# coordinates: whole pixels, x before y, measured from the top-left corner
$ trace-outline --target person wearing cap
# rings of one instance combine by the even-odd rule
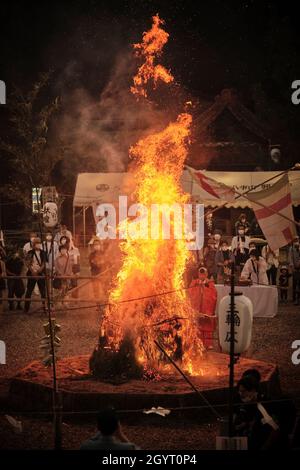
[[[289,279],[292,275],[289,273],[288,266],[284,265],[282,267],[281,265],[279,272],[280,272],[278,282],[279,282],[280,300],[285,303],[287,303],[288,299],[288,295]]]
[[[268,285],[269,283],[267,273],[267,266],[266,262],[263,257],[260,256],[258,250],[253,250],[249,253],[250,257],[246,262],[241,273],[241,279],[248,279],[250,278],[254,285]]]
[[[97,417],[97,425],[98,433],[93,437],[88,439],[81,445],[80,450],[86,451],[91,450],[120,450],[124,451],[129,450],[138,450],[139,448],[127,438],[122,429],[116,411],[112,408],[106,408],[99,413]]]

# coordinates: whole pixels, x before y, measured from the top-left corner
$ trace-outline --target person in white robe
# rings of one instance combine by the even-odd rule
[[[251,250],[250,257],[246,262],[241,273],[241,279],[248,279],[250,278],[254,285],[269,285],[267,273],[267,264],[264,258],[260,256],[258,250]]]

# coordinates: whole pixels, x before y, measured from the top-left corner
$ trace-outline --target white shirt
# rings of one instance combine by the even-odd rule
[[[251,258],[247,260],[241,273],[241,278],[249,279],[249,275],[254,285],[262,284],[263,285],[269,285],[269,283],[266,271],[267,271],[267,265],[265,259],[260,256],[257,264],[253,262],[252,262]]]
[[[61,237],[65,236],[69,238],[71,243],[72,241],[72,233],[68,230],[67,229],[65,233],[58,232],[55,236],[54,240],[59,244],[60,240]]]
[[[29,242],[25,243],[25,245],[23,247],[23,252],[25,256],[27,255],[30,250],[32,250],[32,244],[30,240]]]
[[[250,237],[246,235],[244,238],[245,238],[245,241],[243,242],[242,243],[241,236],[239,235],[232,237],[232,242],[231,247],[232,251],[236,250],[237,249],[239,244],[240,244],[240,248],[244,248],[249,249]]]
[[[53,246],[51,241],[44,241],[43,244],[43,249],[45,252],[48,258],[48,261],[46,261],[46,268],[51,270],[52,268],[53,260],[54,262],[58,254],[58,245],[56,241],[53,241]]]
[[[73,264],[79,264],[80,258],[80,252],[78,248],[74,246],[72,246],[69,251],[69,256],[71,257]]]
[[[267,269],[269,269],[274,265],[277,269],[279,265],[279,249],[278,249],[273,252],[270,249],[268,245],[267,245],[262,248],[262,255],[265,260],[266,260],[267,264]]]

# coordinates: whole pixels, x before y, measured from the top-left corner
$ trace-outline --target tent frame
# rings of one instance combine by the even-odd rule
[[[83,222],[83,246],[85,249],[86,245],[86,210],[91,206],[82,206]],[[76,207],[78,206],[73,206],[73,234],[75,240],[76,234]]]

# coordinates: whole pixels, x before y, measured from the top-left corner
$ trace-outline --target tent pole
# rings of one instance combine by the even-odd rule
[[[84,205],[83,210],[83,246],[85,249],[86,243],[86,208]]]
[[[73,236],[74,240],[76,240],[76,236],[75,223],[75,207],[73,204]]]

